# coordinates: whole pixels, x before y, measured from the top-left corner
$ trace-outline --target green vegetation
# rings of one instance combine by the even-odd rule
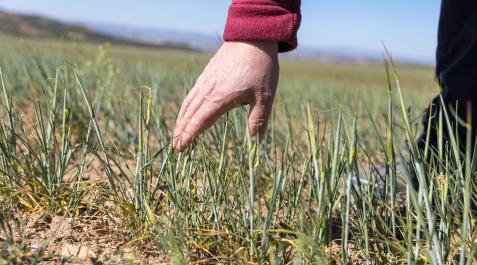
[[[181,100],[207,61],[206,55],[167,50],[140,49],[120,46],[112,47],[49,41],[19,42],[5,36],[0,44],[1,90],[0,159],[0,263],[22,264],[65,259],[75,262],[144,263],[156,264],[160,262],[185,263],[343,264],[394,263],[421,264],[472,263],[475,250],[475,216],[470,207],[473,198],[474,158],[469,150],[461,155],[456,141],[440,142],[438,149],[419,152],[413,142],[420,129],[420,115],[436,89],[430,68],[412,66],[372,65],[326,65],[302,61],[283,61],[281,67],[282,75],[273,115],[266,138],[258,144],[247,136],[245,107],[232,111],[207,132],[196,139],[192,148],[184,153],[174,153],[170,147],[170,135]],[[410,159],[421,185],[416,191],[409,180],[409,172],[396,169],[399,162]],[[86,246],[92,253],[65,258],[62,250],[66,244]],[[378,190],[379,174],[373,168],[386,165],[384,190]],[[450,123],[453,114],[441,111],[437,117],[439,124]],[[352,177],[357,175],[369,181],[354,183]],[[405,191],[398,194],[396,183],[404,183]],[[438,137],[442,140],[445,132],[441,130]]]

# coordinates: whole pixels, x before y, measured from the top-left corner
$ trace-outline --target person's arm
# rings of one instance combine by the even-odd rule
[[[278,52],[283,52],[291,50],[297,46],[296,34],[300,21],[300,0],[233,0],[224,32],[224,44],[210,61],[185,99],[180,109],[173,135],[173,148],[179,151],[185,150],[194,137],[207,129],[221,116],[233,108],[244,105],[250,105],[250,109],[248,121],[249,130],[252,137],[263,134],[266,128],[271,111],[279,76]]]

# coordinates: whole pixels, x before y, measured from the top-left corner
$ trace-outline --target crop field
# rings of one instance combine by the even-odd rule
[[[413,142],[422,129],[421,120],[423,110],[438,91],[431,67],[403,65],[395,66],[389,61],[374,65],[323,64],[297,60],[282,60],[280,81],[271,121],[265,138],[260,142],[249,138],[246,125],[247,108],[243,107],[230,112],[205,133],[194,140],[193,146],[183,153],[172,152],[170,143],[173,126],[182,100],[207,62],[210,55],[179,51],[41,40],[16,40],[0,35],[0,264],[342,264],[472,264],[477,249],[475,215],[472,210],[473,200],[474,158],[468,147],[463,153],[452,133],[439,131],[439,140],[447,133],[451,135],[449,142],[440,141],[437,149],[418,150]],[[441,111],[437,117],[440,130],[453,120],[452,113]],[[419,187],[413,187],[410,177],[416,171]],[[465,145],[472,146],[470,136]]]

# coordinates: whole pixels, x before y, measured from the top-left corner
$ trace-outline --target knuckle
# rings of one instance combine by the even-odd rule
[[[210,109],[215,107],[221,104],[222,100],[223,99],[219,96],[215,95],[209,95],[205,97],[204,102],[205,100],[204,107],[205,108]]]
[[[218,82],[214,79],[208,79],[204,81],[204,88],[208,90],[210,92],[212,92],[216,90],[217,84]]]
[[[201,118],[195,117],[193,117],[189,122],[189,126],[187,126],[188,131],[190,132],[191,131],[195,131],[195,128],[199,127],[202,122],[201,123]],[[192,130],[188,130],[190,129],[192,129]]]
[[[206,73],[204,72],[202,73],[198,76],[196,80],[196,84],[203,84],[208,79]]]
[[[260,102],[272,100],[274,97],[274,93],[272,90],[268,89],[258,89],[256,92],[255,96],[258,102],[259,100]]]
[[[261,127],[265,126],[267,122],[264,118],[252,118],[249,120],[249,124],[254,126]]]

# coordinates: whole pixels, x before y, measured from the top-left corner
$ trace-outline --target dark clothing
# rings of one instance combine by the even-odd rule
[[[466,121],[467,113],[467,105],[470,104],[472,123],[474,133],[476,132],[477,124],[477,1],[473,0],[443,0],[442,3],[438,34],[438,45],[436,55],[436,77],[442,89],[441,94],[447,108],[448,113],[455,127],[455,116],[452,114],[456,112],[461,120]],[[438,95],[433,101],[432,114],[434,117],[441,105],[441,101]],[[458,126],[461,145],[465,143],[466,129],[462,126]],[[431,137],[431,146],[435,145],[436,133],[433,129]],[[423,119],[424,124],[427,128],[427,121],[429,116],[425,115]],[[433,125],[437,124],[437,119],[434,119]],[[422,141],[418,144],[423,145]]]
[[[477,95],[477,1],[473,0],[443,0],[439,25],[438,40],[438,45],[436,55],[437,62],[436,69],[436,75],[443,89],[442,94],[445,100],[449,102],[462,101],[473,100]]]

